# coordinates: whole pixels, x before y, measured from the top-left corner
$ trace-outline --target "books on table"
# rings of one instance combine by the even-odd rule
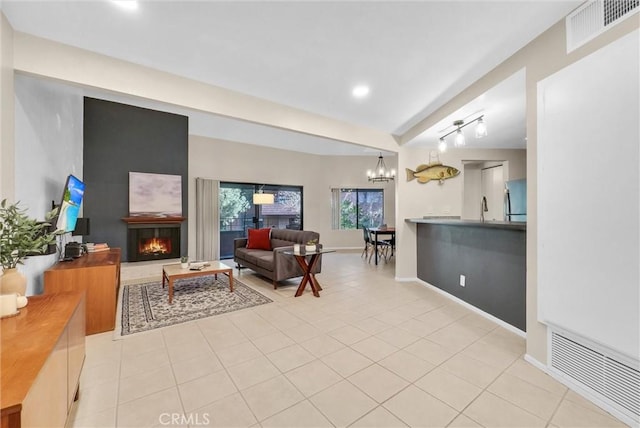
[[[105,251],[108,251],[110,248],[107,243],[86,243],[87,251],[89,253]]]
[[[193,261],[189,263],[189,267],[194,269],[198,269],[199,270],[207,266],[210,266],[210,263],[205,261]]]

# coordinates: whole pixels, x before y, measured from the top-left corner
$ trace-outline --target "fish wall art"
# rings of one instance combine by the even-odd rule
[[[414,171],[406,167],[407,181],[415,179],[420,183],[426,183],[433,180],[438,180],[440,184],[443,184],[445,179],[449,179],[459,175],[460,171],[455,167],[444,165],[440,162],[431,162],[431,163],[418,165]]]

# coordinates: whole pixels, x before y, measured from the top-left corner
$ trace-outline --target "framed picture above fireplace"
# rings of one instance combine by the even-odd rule
[[[135,172],[129,172],[129,213],[131,217],[182,217],[182,176],[176,175]]]

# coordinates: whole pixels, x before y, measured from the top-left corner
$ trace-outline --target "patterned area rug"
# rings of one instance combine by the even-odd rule
[[[230,312],[271,302],[273,301],[234,278],[234,293],[229,292],[228,276],[219,273],[217,279],[212,275],[177,280],[174,284],[174,292],[173,303],[169,305],[167,287],[163,288],[161,280],[138,284],[122,286],[121,313],[121,329],[116,328],[116,334],[120,333],[123,336],[211,316]]]

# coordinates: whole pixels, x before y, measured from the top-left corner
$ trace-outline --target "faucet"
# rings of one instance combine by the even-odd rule
[[[483,196],[481,202],[480,221],[483,222],[485,221],[484,214],[484,212],[488,212],[487,200],[485,196]]]

